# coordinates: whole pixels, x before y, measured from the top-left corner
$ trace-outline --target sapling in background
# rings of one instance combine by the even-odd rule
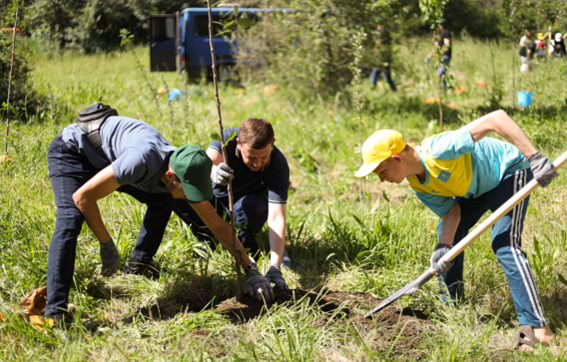
[[[0,161],[9,160],[8,155],[8,141],[10,122],[10,96],[12,80],[13,69],[15,58],[15,40],[16,32],[18,21],[19,1],[16,1],[16,9],[12,40],[12,44],[11,59],[9,76],[8,89],[7,99],[5,107],[6,107],[6,118],[7,118],[6,122],[5,145],[4,149],[5,157],[0,160]]]
[[[354,50],[354,57],[351,65],[351,69],[353,73],[353,80],[355,84],[355,99],[358,115],[359,144],[360,161],[360,165],[363,165],[362,154],[362,146],[363,142],[362,127],[362,119],[361,110],[363,106],[363,103],[361,99],[361,69],[360,64],[363,54],[363,45],[362,47],[363,40],[366,36],[362,28],[353,36]],[[362,205],[364,196],[363,185],[363,178],[359,178],[359,192],[360,202]]]
[[[438,31],[440,26],[439,22],[443,17],[443,9],[449,0],[420,0],[419,5],[423,15],[423,19],[430,24],[431,29]],[[434,51],[433,58],[438,77],[439,110],[439,120],[440,132],[443,132],[443,125],[442,92],[443,94],[442,84],[444,80],[449,78],[447,71],[448,65],[443,63],[443,54],[448,48],[444,45],[434,47]],[[441,74],[441,69],[443,69],[443,74]],[[446,83],[444,87],[448,86]]]

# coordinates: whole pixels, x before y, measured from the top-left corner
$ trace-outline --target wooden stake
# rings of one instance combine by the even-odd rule
[[[221,146],[223,158],[227,164],[228,162],[228,158],[226,148],[224,142],[223,128],[221,108],[218,86],[216,60],[214,48],[213,37],[212,14],[210,0],[207,0],[208,17],[209,42],[211,54],[213,79],[218,118],[219,132],[221,140]],[[236,225],[234,211],[234,199],[232,187],[232,181],[229,181],[227,188],[229,203],[229,208],[231,215],[231,224],[236,273],[237,274],[238,290],[237,299],[241,301],[243,294],[243,287],[242,276],[240,267],[241,261],[240,250],[237,239],[235,225]]]
[[[12,56],[10,69],[9,76],[8,93],[7,98],[7,103],[6,101],[7,107],[6,109],[7,115],[5,141],[5,146],[4,151],[7,156],[8,154],[8,143],[10,115],[10,98],[12,78],[14,61],[15,59],[15,39],[17,26],[19,6],[19,1],[16,1],[16,6],[15,21],[13,30],[12,49]]]

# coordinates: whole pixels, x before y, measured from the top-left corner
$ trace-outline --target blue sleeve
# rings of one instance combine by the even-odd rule
[[[460,130],[445,132],[438,136],[433,138],[430,145],[431,155],[435,158],[441,160],[450,160],[455,159],[465,154],[468,154],[474,152],[475,148],[471,133],[467,127],[462,127]]]
[[[442,217],[450,210],[453,205],[455,201],[452,197],[442,196],[433,195],[414,191],[416,195],[420,200],[423,204],[433,211],[437,216]]]
[[[133,184],[142,179],[146,176],[152,167],[151,162],[146,162],[142,151],[136,148],[129,147],[121,156],[112,163],[112,166],[116,180],[121,185]]]

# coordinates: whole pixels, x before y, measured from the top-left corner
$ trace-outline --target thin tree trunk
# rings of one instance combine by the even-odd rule
[[[440,122],[440,132],[443,132],[443,118],[442,101],[442,97],[441,80],[441,76],[439,76],[438,88],[439,92],[439,104]]]
[[[208,20],[209,40],[211,55],[213,79],[218,118],[218,122],[220,133],[222,153],[224,159],[228,164],[228,158],[226,148],[224,142],[223,128],[221,108],[218,86],[216,60],[214,49],[213,38],[212,13],[211,10],[210,0],[207,0],[208,14]],[[232,187],[232,181],[229,181],[227,188],[229,203],[229,209],[231,213],[231,224],[236,273],[237,274],[238,290],[237,299],[241,301],[243,294],[243,287],[242,276],[240,266],[241,262],[240,249],[238,246],[238,240],[236,235],[235,224],[236,226],[234,211],[234,199]]]
[[[512,47],[513,51],[512,78],[512,84],[513,88],[512,97],[512,104],[515,109],[516,107],[516,98],[515,79],[515,65],[516,67],[515,58],[515,53],[516,55],[515,47],[516,43],[515,36],[515,27],[513,22],[512,24]]]
[[[8,92],[6,105],[7,105],[6,109],[7,115],[6,127],[5,142],[5,146],[4,151],[7,156],[8,154],[8,141],[10,121],[10,98],[12,78],[14,61],[15,59],[15,39],[17,26],[19,7],[19,0],[16,3],[15,24],[14,22],[12,45],[12,56],[9,75]]]

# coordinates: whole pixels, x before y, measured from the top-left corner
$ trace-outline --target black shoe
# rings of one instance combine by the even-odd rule
[[[45,315],[45,320],[53,319],[53,324],[52,329],[54,334],[60,337],[64,341],[68,340],[67,332],[71,331],[73,325],[72,318],[68,313],[62,312],[64,313],[53,314],[49,314]]]
[[[146,278],[154,280],[159,280],[160,274],[156,267],[151,263],[144,263],[139,260],[135,258],[130,258],[125,264],[122,272],[125,274],[133,274],[145,276]]]

